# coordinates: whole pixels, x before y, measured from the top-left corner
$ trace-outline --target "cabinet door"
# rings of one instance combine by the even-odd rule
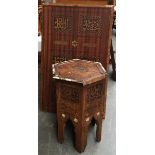
[[[60,62],[66,60],[68,60],[72,58],[74,54],[74,48],[72,45],[72,41],[74,37],[75,33],[75,26],[74,18],[75,20],[74,14],[75,11],[73,7],[60,7],[54,6],[53,8],[52,6],[51,17],[51,21],[50,25],[51,29],[50,36],[51,37],[50,42],[51,40],[50,46],[51,44],[50,51],[52,52],[51,57],[52,55],[52,63]]]
[[[60,62],[74,58],[75,49],[73,45],[73,39],[76,34],[73,32],[77,31],[75,29],[75,11],[73,7],[61,6],[49,6],[49,17],[48,22],[49,20],[48,31],[48,41],[47,39],[48,45],[48,50],[46,51],[48,54],[47,58],[48,60],[50,59],[48,67],[48,69],[44,68],[47,72],[45,83],[46,84],[43,91],[45,92],[49,99],[48,104],[48,107],[50,107],[49,111],[56,112],[56,95],[55,82],[52,78],[52,64]],[[48,103],[43,103],[43,104],[47,104]],[[47,82],[48,80],[48,84]]]
[[[98,8],[94,7],[82,7],[78,9],[78,28],[77,32],[78,38],[78,45],[77,52],[82,54],[80,56],[84,58],[85,59],[87,59],[95,61],[100,61],[107,70],[109,53],[109,49],[108,44],[110,37],[109,32],[111,32],[111,14],[112,10],[107,7],[108,8],[101,8],[103,7]]]

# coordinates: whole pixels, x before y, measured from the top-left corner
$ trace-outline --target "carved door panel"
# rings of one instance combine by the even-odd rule
[[[81,53],[81,56],[85,59],[87,59],[95,61],[100,61],[107,70],[108,52],[106,49],[108,49],[108,41],[109,32],[110,22],[107,22],[107,18],[108,18],[107,14],[109,10],[107,9],[91,7],[86,7],[88,8],[78,8],[78,20],[77,20],[79,24],[78,25],[77,33],[78,37],[78,41],[77,41],[79,45],[77,49],[77,53]],[[108,20],[110,21],[110,17]]]
[[[74,23],[75,17],[75,10],[72,8],[74,7],[53,7],[51,13],[51,26],[52,35],[50,40],[51,40],[52,61],[52,63],[54,63],[63,61],[67,60],[72,59],[72,58],[74,54],[74,48],[72,45],[72,41],[74,37],[75,33],[75,21]]]
[[[48,44],[50,51],[51,67],[52,65],[52,64],[68,60],[75,58],[75,49],[74,40],[75,36],[77,36],[75,32],[77,32],[76,27],[76,22],[75,14],[76,12],[74,7],[54,6],[50,8],[49,32],[48,37],[49,35],[49,44]],[[50,97],[49,105],[51,105],[51,110],[55,112],[56,110],[56,95],[55,82],[52,78],[52,70],[51,68],[51,73],[49,77],[49,80],[51,80],[50,84],[51,90],[51,94],[48,93]]]

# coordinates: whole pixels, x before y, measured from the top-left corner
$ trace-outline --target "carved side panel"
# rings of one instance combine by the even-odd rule
[[[87,100],[86,98],[87,103],[85,111],[85,115],[88,116],[96,113],[100,111],[100,112],[103,111],[103,103],[104,87],[103,82],[100,82],[93,84],[89,86],[88,85],[87,92]]]
[[[95,85],[91,85],[93,86],[88,87],[87,92],[87,102],[90,104],[94,102],[96,100],[101,98],[103,94],[103,83],[98,83]]]
[[[60,89],[61,93],[61,98],[65,100],[70,102],[71,103],[79,103],[80,101],[80,89],[78,89],[78,88],[67,85],[63,85],[62,83],[61,87],[61,91]]]
[[[82,92],[81,87],[74,85],[75,84],[70,85],[65,83],[61,83],[59,91],[60,91],[60,99],[58,105],[59,103],[59,111],[60,109],[59,113],[64,113],[69,115],[70,116],[73,121],[75,117],[78,121],[81,114],[81,94]]]

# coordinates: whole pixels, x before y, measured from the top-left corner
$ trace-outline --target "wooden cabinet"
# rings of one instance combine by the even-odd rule
[[[105,69],[108,69],[109,56],[109,52],[111,40],[112,21],[113,15],[113,5],[105,5],[106,2],[88,3],[88,1],[79,3],[75,3],[71,1],[68,4],[68,1],[60,1],[58,2],[49,4],[43,6],[43,32],[42,55],[41,65],[42,67],[42,91],[41,96],[42,94],[41,108],[43,111],[56,112],[55,91],[55,84],[52,78],[52,64],[63,61],[77,58],[89,60],[97,61],[101,62]]]

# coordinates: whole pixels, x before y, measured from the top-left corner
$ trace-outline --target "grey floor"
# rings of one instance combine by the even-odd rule
[[[110,77],[109,78],[108,85],[107,102],[106,113],[106,117],[103,123],[102,134],[102,139],[99,143],[95,141],[96,126],[93,127],[93,126],[89,128],[87,141],[87,145],[85,151],[81,154],[86,155],[115,155],[116,153],[116,101],[116,82],[112,81]],[[38,155],[76,155],[80,154],[74,149],[73,140],[73,129],[71,125],[66,126],[65,131],[65,140],[63,144],[59,144],[57,140],[56,133],[57,130],[56,125],[56,115],[51,113],[47,113],[39,111],[38,114],[38,134],[39,132],[38,139]],[[115,48],[115,30],[113,33],[113,40],[114,50]],[[39,82],[40,80],[40,72],[39,74]],[[111,73],[111,65],[110,68],[110,72],[108,73]]]

